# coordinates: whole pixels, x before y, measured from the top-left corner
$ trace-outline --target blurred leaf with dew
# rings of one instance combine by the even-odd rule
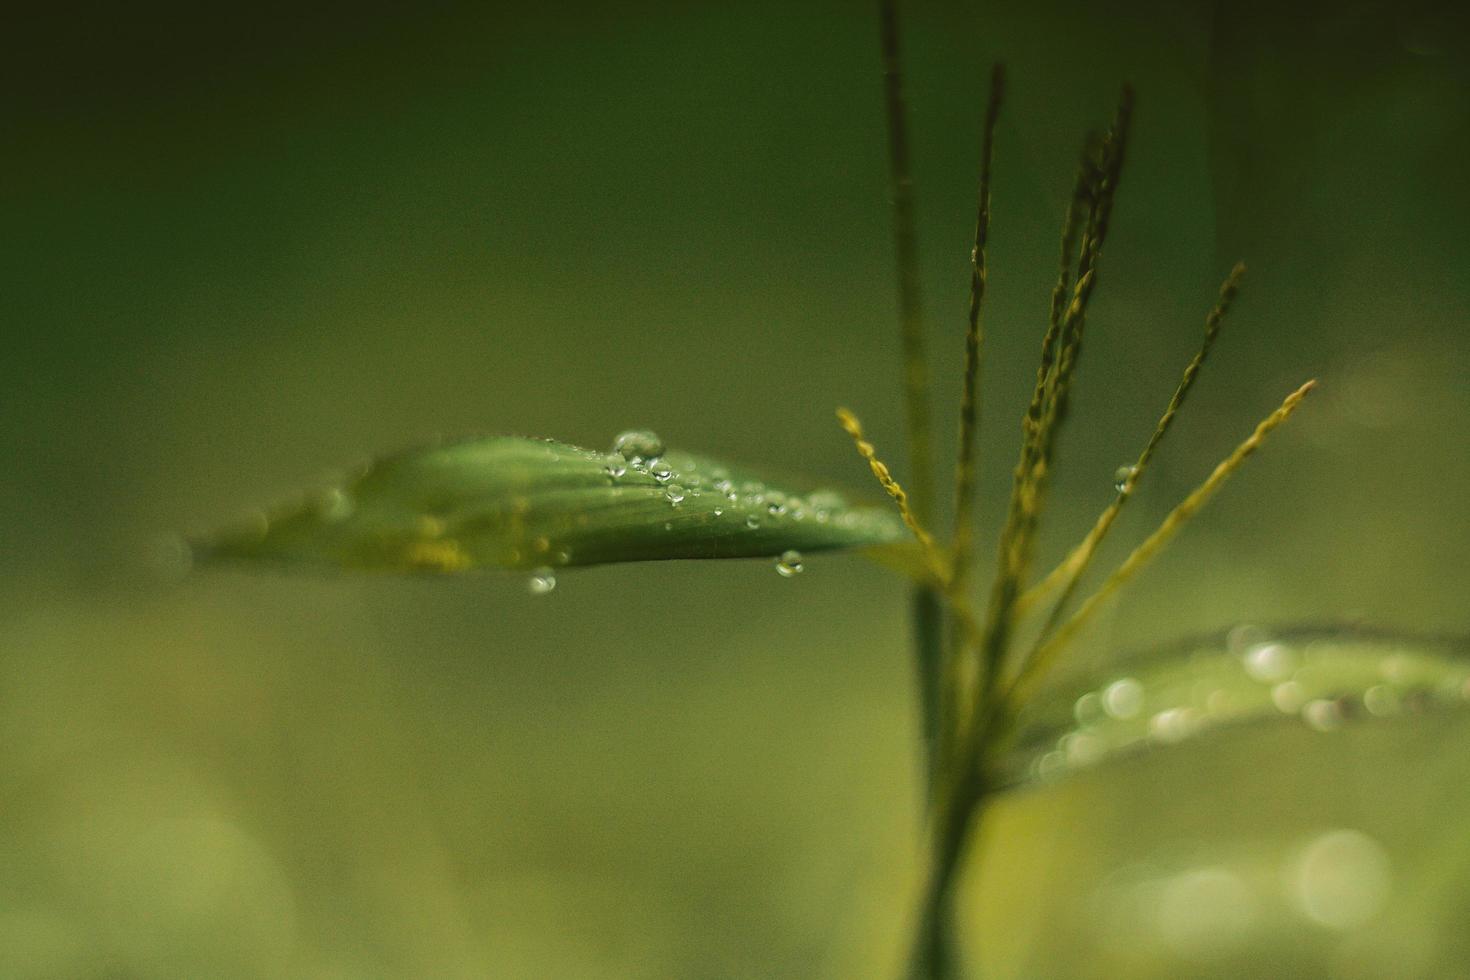
[[[481,568],[540,569],[648,560],[770,557],[789,551],[902,547],[909,535],[898,517],[887,509],[855,504],[831,489],[800,493],[774,486],[752,472],[686,453],[667,453],[652,432],[625,433],[611,452],[589,450],[550,440],[513,437],[480,438],[413,450],[380,459],[343,485],[326,488],[244,525],[190,542],[196,561],[207,564],[232,561],[361,570],[455,573]]]
[[[1229,637],[1187,643],[1171,650],[1118,665],[1105,674],[1038,694],[1019,710],[1010,744],[999,753],[997,763],[1005,782],[1011,786],[1050,781],[1126,756],[1157,751],[1244,726],[1292,724],[1327,733],[1352,724],[1465,707],[1470,701],[1470,659],[1463,643],[1362,630],[1301,630],[1274,634],[1233,632]]]

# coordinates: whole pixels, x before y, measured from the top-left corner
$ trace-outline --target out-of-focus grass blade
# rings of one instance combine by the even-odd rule
[[[1159,751],[1186,752],[1191,741],[1244,725],[1293,724],[1328,733],[1348,725],[1371,724],[1395,717],[1470,706],[1470,654],[1465,643],[1350,630],[1313,630],[1217,638],[1128,662],[1089,681],[1043,692],[1018,712],[1015,733],[997,763],[1004,780],[1013,785],[1052,781],[1126,755]]]
[[[370,570],[450,573],[485,567],[527,569],[666,559],[701,559],[773,556],[784,552],[895,545],[906,541],[907,531],[888,508],[854,505],[832,490],[799,494],[771,486],[756,476],[705,458],[673,452],[644,457],[588,450],[552,441],[512,437],[492,437],[413,450],[382,459],[354,479],[277,510],[252,523],[190,542],[196,562],[239,561]]]

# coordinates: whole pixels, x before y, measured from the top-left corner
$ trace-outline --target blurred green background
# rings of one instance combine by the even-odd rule
[[[917,753],[902,585],[860,558],[819,556],[790,581],[762,562],[686,563],[573,572],[545,599],[508,574],[446,580],[210,574],[169,581],[149,558],[163,533],[218,522],[317,482],[322,473],[438,433],[517,432],[603,447],[620,428],[650,426],[673,445],[864,489],[865,474],[830,412],[847,403],[904,470],[875,16],[866,3],[351,7],[152,5],[8,14],[0,81],[4,352],[0,372],[0,975],[7,977],[884,977],[900,964],[919,869]],[[1103,556],[1117,559],[1301,379],[1320,377],[1319,394],[1088,635],[1094,660],[1189,633],[1247,623],[1357,620],[1434,632],[1466,632],[1469,243],[1470,30],[1449,3],[960,3],[912,3],[906,33],[923,259],[944,445],[952,445],[984,79],[995,57],[1011,70],[996,167],[982,525],[997,524],[1052,279],[1054,243],[1082,131],[1105,122],[1122,79],[1140,91],[1132,144],[1042,555],[1056,558],[1108,499],[1114,468],[1135,455],[1194,347],[1218,282],[1238,257],[1252,272],[1201,385]],[[964,916],[992,976],[1470,976],[1462,928],[1470,897],[1465,821],[1470,723],[1447,718],[1322,735],[1286,725],[1128,763],[1003,802]],[[1301,914],[1279,870],[1320,844],[1381,878],[1380,901],[1350,928]]]

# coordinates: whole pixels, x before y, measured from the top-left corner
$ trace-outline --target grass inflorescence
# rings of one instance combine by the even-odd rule
[[[1147,564],[1277,426],[1287,419],[1315,384],[1309,381],[1293,392],[1072,612],[1070,606],[1094,555],[1151,462],[1211,352],[1243,276],[1243,265],[1233,268],[1206,320],[1205,336],[1137,460],[1119,473],[1116,495],[1081,542],[1039,583],[1031,577],[1036,545],[1086,335],[1090,302],[1096,290],[1127,151],[1134,101],[1133,90],[1125,85],[1108,130],[1087,136],[1060,237],[1058,276],[1051,297],[1035,383],[1021,418],[1021,441],[984,617],[976,616],[967,584],[973,572],[972,541],[987,268],[995,132],[1003,101],[1005,73],[996,65],[984,114],[975,242],[971,257],[971,280],[955,478],[953,535],[945,548],[937,544],[887,467],[877,460],[850,411],[839,416],[925,552],[931,583],[923,594],[943,599],[943,610],[917,602],[915,630],[927,763],[931,843],[929,869],[912,960],[914,977],[943,979],[957,971],[950,927],[953,886],[976,823],[994,786],[997,750],[1027,699],[1099,608]],[[922,337],[906,111],[902,90],[896,1],[879,0],[901,319],[905,354],[904,384],[915,485],[925,487],[918,513],[927,519],[931,514],[927,488],[932,442]],[[1042,621],[1032,645],[1024,650],[1016,641],[1020,619],[1034,615]],[[931,619],[946,615],[952,628],[940,630]]]

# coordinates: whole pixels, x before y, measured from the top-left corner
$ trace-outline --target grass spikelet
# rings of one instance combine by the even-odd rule
[[[1125,85],[1113,125],[1102,142],[1096,168],[1083,164],[1077,196],[1088,200],[1088,215],[1079,250],[1076,282],[1066,312],[1058,317],[1054,303],[1052,323],[1043,342],[1042,362],[1033,396],[1023,421],[1023,445],[1015,472],[1007,522],[1002,530],[997,573],[992,590],[981,651],[975,701],[980,706],[988,702],[996,680],[1003,671],[1016,614],[1015,603],[1024,584],[1034,549],[1035,532],[1043,507],[1057,431],[1065,419],[1071,380],[1079,357],[1087,307],[1096,284],[1096,269],[1110,224],[1113,197],[1119,180],[1132,110],[1132,90]],[[1074,219],[1071,215],[1063,232],[1064,262],[1071,249],[1066,239],[1076,232],[1070,227]]]
[[[984,334],[982,312],[988,281],[986,250],[991,212],[991,184],[994,149],[994,134],[1004,93],[1004,68],[997,64],[993,67],[982,141],[982,157],[974,244],[971,255],[971,282],[961,406],[959,450],[956,467],[955,514],[951,563],[956,583],[963,583],[968,570],[973,530],[974,491],[978,467],[976,444],[980,420],[978,392],[983,355]]]
[[[1107,534],[1147,468],[1157,448],[1173,423],[1211,350],[1245,273],[1244,264],[1237,263],[1221,287],[1217,301],[1207,317],[1202,344],[1186,367],[1172,397],[1143,450],[1129,469],[1112,502],[1099,516],[1093,527],[1084,538],[1052,572],[1018,599],[1016,605],[1017,615],[1022,616],[1059,586],[1064,589],[1041,633],[1043,640],[1055,625],[1097,549]]]
[[[866,438],[860,420],[847,408],[838,408],[836,414],[840,425],[853,440],[857,451],[868,464],[872,473],[895,504],[905,525],[917,540],[922,550],[927,568],[937,591],[948,599],[948,608],[955,617],[965,641],[973,642],[979,638],[979,625],[965,598],[954,587],[954,576],[934,538],[922,524],[910,505],[909,495],[892,474],[888,466],[877,456],[875,447]]]
[[[1054,634],[1031,654],[1010,688],[1009,696],[1012,700],[1029,683],[1036,679],[1095,614],[1102,604],[1127,583],[1161,551],[1187,522],[1203,507],[1220,487],[1264,441],[1269,434],[1287,420],[1318,382],[1312,379],[1290,394],[1277,409],[1260,422],[1250,436],[1216,467],[1209,477],[1181,502],[1148,538],[1136,548],[1127,558]]]
[[[860,420],[848,409],[840,408],[835,412],[840,425],[853,440],[858,452],[868,464],[875,478],[896,505],[904,523],[922,547],[938,581],[942,584],[948,584],[950,576],[933,537],[923,526],[913,511],[908,493],[892,475],[890,469],[877,455],[874,445],[866,439]]]
[[[913,491],[913,508],[927,518],[932,512],[933,497],[932,482],[933,463],[932,426],[923,316],[920,292],[914,196],[896,0],[880,0],[879,7],[893,226],[903,358],[904,394]]]

